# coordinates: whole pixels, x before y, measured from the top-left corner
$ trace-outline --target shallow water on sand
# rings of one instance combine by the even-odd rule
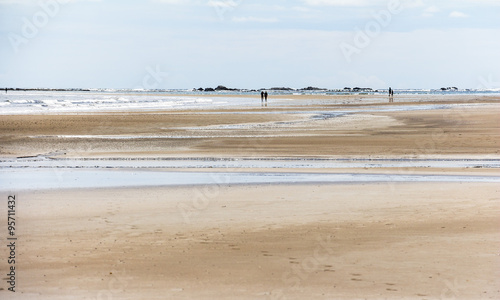
[[[204,185],[258,184],[341,183],[406,182],[487,182],[500,183],[500,176],[475,176],[453,175],[412,175],[390,174],[353,174],[347,173],[343,174],[299,173],[266,173],[258,172],[252,173],[232,172],[219,173],[197,172],[160,172],[149,170],[86,170],[64,169],[5,169],[0,171],[0,190],[10,191],[79,188],[143,187],[150,186],[171,186]]]
[[[273,158],[262,158],[258,159],[246,158],[131,158],[96,158],[74,159],[57,159],[40,156],[39,157],[10,159],[0,159],[0,169],[39,168],[79,168],[92,169],[119,168],[123,169],[142,168],[238,168],[246,169],[253,168],[285,168],[294,169],[315,168],[319,169],[334,168],[500,168],[500,159],[381,159],[359,158],[322,159],[300,158],[296,159],[286,158],[281,159]]]

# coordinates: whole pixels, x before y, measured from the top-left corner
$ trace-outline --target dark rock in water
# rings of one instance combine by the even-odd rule
[[[240,89],[234,88],[228,88],[224,86],[220,85],[216,87],[215,90],[216,91],[240,91]]]
[[[309,86],[309,87],[301,89],[301,90],[306,91],[321,91],[326,90],[328,89],[322,88],[321,88]]]
[[[364,88],[356,87],[351,90],[354,92],[371,92],[373,91],[372,88]]]
[[[216,91],[212,88],[205,88],[204,91],[207,92],[211,92]]]
[[[270,90],[281,91],[292,91],[296,90],[288,87],[273,87],[271,88],[270,89]]]
[[[215,90],[218,91],[226,91],[230,90],[230,89],[224,86],[220,85],[216,87]]]
[[[197,91],[204,91],[204,89],[200,87],[200,88],[197,89]]]

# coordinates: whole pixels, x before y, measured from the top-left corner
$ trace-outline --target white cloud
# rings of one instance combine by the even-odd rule
[[[0,0],[0,5],[16,4],[25,5],[38,5],[42,1],[32,0]],[[69,4],[67,3],[84,2],[99,2],[103,0],[58,0],[55,2],[60,5]]]
[[[434,5],[432,6],[430,6],[425,9],[422,15],[424,17],[433,17],[434,15],[435,14],[441,10],[436,6]]]
[[[278,19],[274,18],[267,18],[249,17],[234,17],[233,16],[232,21],[237,22],[252,22],[269,23],[278,22]]]
[[[208,2],[208,6],[220,8],[234,8],[238,6],[239,4],[240,3],[233,0],[229,0],[217,1],[211,0],[209,1]]]
[[[170,4],[181,4],[186,2],[188,1],[182,0],[154,0],[154,2]]]
[[[449,17],[456,18],[464,18],[468,17],[468,15],[462,12],[456,11],[454,11],[449,14]]]
[[[500,1],[496,0],[462,0],[462,2],[467,3],[469,3],[475,5],[479,5],[498,6],[500,5]]]
[[[326,0],[303,0],[304,4],[312,6],[370,6],[383,4],[387,2],[388,1],[378,0]]]
[[[425,6],[425,2],[424,4],[423,0],[406,0],[402,2],[404,3],[405,8],[414,8],[421,7]]]

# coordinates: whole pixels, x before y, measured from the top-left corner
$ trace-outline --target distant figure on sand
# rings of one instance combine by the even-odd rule
[[[7,88],[5,88],[5,93],[7,93]]]
[[[389,102],[393,102],[394,98],[393,100],[394,91],[390,86],[389,89]]]
[[[266,103],[267,101],[268,95],[267,91],[265,93],[264,91],[264,96]]]
[[[261,91],[261,102],[263,102],[264,98],[264,93],[265,92]]]

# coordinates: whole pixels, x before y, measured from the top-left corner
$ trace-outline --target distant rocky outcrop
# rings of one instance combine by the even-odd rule
[[[273,87],[268,90],[281,91],[294,91],[295,89],[287,87]]]
[[[304,91],[322,91],[329,90],[325,88],[321,88],[309,86],[310,87],[303,88],[299,90]]]
[[[193,91],[206,92],[223,91],[242,91],[241,89],[231,88],[226,88],[228,87],[221,85],[219,85],[215,88],[210,88],[212,87],[204,88],[197,88],[199,89],[194,88]]]
[[[458,91],[458,88],[456,87],[443,87],[442,86],[441,91]]]
[[[193,88],[192,91],[197,92],[195,91],[202,92],[225,92],[229,91],[242,92],[254,92],[263,91],[268,90],[266,91],[285,92],[331,92],[364,93],[377,92],[371,88],[363,87],[356,87],[352,88],[348,87],[344,87],[343,89],[330,89],[311,86],[299,89],[296,89],[288,87],[281,87],[261,88],[257,90],[251,89],[245,89],[229,88],[223,85],[219,85],[214,88]]]
[[[352,92],[371,92],[374,90],[371,88],[366,88],[356,87],[352,89]]]
[[[228,88],[222,85],[220,85],[216,87],[215,90],[218,91],[240,91],[240,89],[232,88]]]

